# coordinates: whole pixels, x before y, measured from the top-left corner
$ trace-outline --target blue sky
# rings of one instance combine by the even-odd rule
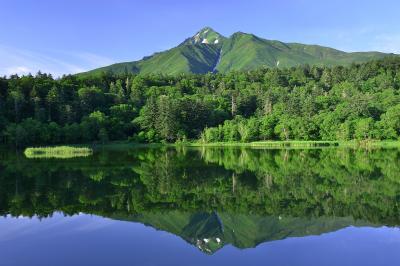
[[[39,70],[52,73],[56,76],[69,73],[76,73],[116,62],[137,60],[146,55],[173,47],[194,34],[204,26],[210,26],[222,34],[228,36],[237,31],[249,32],[267,39],[275,39],[287,42],[297,42],[323,45],[347,51],[365,51],[376,50],[386,52],[400,53],[400,1],[390,0],[375,1],[371,0],[336,0],[332,1],[314,0],[196,0],[112,0],[0,0],[0,75],[21,74],[29,72],[35,73]]]

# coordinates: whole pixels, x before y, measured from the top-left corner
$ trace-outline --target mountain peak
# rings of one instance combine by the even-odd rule
[[[210,31],[213,32],[217,32],[210,27],[207,26],[203,28],[199,31],[197,32],[200,33],[206,33]]]
[[[234,33],[231,36],[231,38],[236,38],[245,36],[256,37],[258,37],[254,35],[254,34],[242,32],[243,31],[238,31]]]
[[[214,30],[210,27],[204,27],[199,31],[192,37],[188,39],[183,43],[188,44],[197,44],[201,43],[206,44],[218,44],[222,42],[222,41],[226,38]]]

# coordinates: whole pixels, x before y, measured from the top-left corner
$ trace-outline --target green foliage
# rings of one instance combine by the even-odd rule
[[[67,76],[57,79],[42,73],[32,76],[0,78],[0,138],[3,143],[19,148],[31,145],[68,144],[98,142],[103,143],[116,140],[130,140],[142,142],[178,142],[201,139],[205,143],[216,142],[287,141],[300,140],[305,141],[394,140],[400,139],[400,85],[398,78],[400,71],[400,58],[393,57],[361,64],[353,64],[347,67],[339,66],[332,67],[304,66],[289,68],[265,68],[244,72],[233,72],[196,75],[186,74],[170,76],[162,74],[134,75],[127,73],[117,75],[108,73],[85,77]],[[261,45],[265,41],[247,35]]]
[[[378,127],[382,128],[381,129],[380,136],[381,138],[394,139],[398,139],[400,136],[400,104],[395,105],[397,106],[393,106],[389,108],[388,109],[381,117],[381,121],[378,122]]]

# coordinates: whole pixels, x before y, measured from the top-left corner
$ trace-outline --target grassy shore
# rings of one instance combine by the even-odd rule
[[[371,140],[361,141],[353,140],[351,141],[261,141],[244,143],[236,142],[229,142],[207,143],[195,142],[179,145],[184,145],[200,147],[205,146],[217,147],[234,146],[250,147],[261,148],[312,148],[335,147],[362,148],[400,148],[400,141],[375,141]]]
[[[123,141],[110,142],[106,144],[100,144],[94,145],[94,149],[104,149],[102,148],[111,149],[138,148],[142,147],[145,148],[151,147],[155,148],[160,147],[167,147],[169,146],[174,147],[178,146],[201,147],[242,147],[265,148],[277,149],[284,148],[289,148],[293,149],[297,148],[301,149],[306,148],[345,147],[352,148],[400,148],[400,141],[385,141],[367,140],[363,141],[355,140],[349,141],[260,141],[243,143],[245,142],[224,142],[206,143],[195,141],[171,143],[150,143],[148,144]]]
[[[85,147],[58,146],[53,146],[55,147],[34,147],[26,148],[24,152],[25,156],[28,158],[59,158],[64,159],[78,157],[84,157],[92,155],[93,151],[92,149]]]

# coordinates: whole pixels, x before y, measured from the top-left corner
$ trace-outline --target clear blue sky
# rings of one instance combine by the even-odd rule
[[[323,45],[347,51],[364,51],[373,50],[400,53],[400,1],[396,0],[335,0],[329,1],[317,0],[178,0],[61,0],[0,0],[0,75],[8,75],[15,72],[22,73],[30,72],[35,73],[40,70],[58,75],[65,73],[74,73],[116,62],[137,60],[144,56],[175,46],[204,26],[210,26],[222,34],[228,36],[237,31],[249,32],[264,38],[284,41]]]

